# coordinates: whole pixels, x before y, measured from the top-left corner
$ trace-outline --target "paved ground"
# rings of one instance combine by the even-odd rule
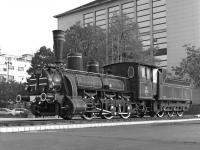
[[[181,123],[162,124],[142,125],[124,126],[110,127],[92,128],[80,129],[76,129],[53,131],[25,133],[4,133],[0,134],[0,150],[200,150],[200,122],[196,120],[195,122]]]

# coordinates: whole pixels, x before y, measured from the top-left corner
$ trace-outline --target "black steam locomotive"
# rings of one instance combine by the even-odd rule
[[[53,31],[54,39],[54,45],[56,60],[55,65],[48,65],[43,68],[38,68],[27,81],[27,95],[17,95],[17,101],[27,101],[31,102],[31,111],[35,116],[58,115],[64,119],[72,119],[73,116],[78,115],[85,119],[90,120],[95,116],[101,117],[106,119],[110,119],[114,116],[119,116],[122,118],[126,119],[134,115],[141,117],[145,115],[163,117],[165,114],[171,117],[175,114],[178,116],[182,116],[184,111],[188,110],[191,103],[191,93],[190,84],[186,82],[167,78],[165,71],[155,66],[132,62],[127,62],[112,64],[103,67],[104,73],[98,73],[99,67],[97,62],[88,62],[87,71],[83,71],[82,62],[82,55],[77,53],[71,54],[68,55],[68,66],[66,70],[62,62],[62,56],[64,37],[64,32],[60,30]]]

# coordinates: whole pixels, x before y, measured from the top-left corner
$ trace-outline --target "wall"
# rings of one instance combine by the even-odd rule
[[[186,44],[192,44],[199,47],[200,45],[200,0],[167,0],[167,38],[168,46],[167,44],[168,54],[168,67],[174,66],[175,65],[179,65],[180,61],[186,56],[185,50],[182,46]]]

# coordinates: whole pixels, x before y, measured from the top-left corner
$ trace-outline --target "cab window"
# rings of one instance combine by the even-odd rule
[[[146,67],[142,66],[140,68],[140,74],[141,78],[146,79],[145,72],[145,68]]]
[[[151,79],[150,68],[146,68],[146,74],[147,80],[150,80]]]

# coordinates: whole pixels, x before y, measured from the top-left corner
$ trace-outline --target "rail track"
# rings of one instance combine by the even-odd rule
[[[49,125],[66,124],[79,124],[96,123],[104,123],[121,122],[147,121],[160,120],[172,120],[187,119],[191,119],[196,117],[193,115],[185,115],[181,117],[174,116],[169,118],[170,117],[166,117],[168,116],[160,118],[156,117],[148,117],[148,116],[141,118],[137,117],[133,117],[125,120],[118,117],[116,117],[110,120],[103,119],[97,118],[95,118],[91,121],[81,119],[83,118],[77,117],[76,117],[72,120],[65,120],[57,118],[31,118],[17,119],[13,118],[8,120],[1,120],[0,123],[0,127],[4,127],[21,126],[27,126],[44,125]]]

